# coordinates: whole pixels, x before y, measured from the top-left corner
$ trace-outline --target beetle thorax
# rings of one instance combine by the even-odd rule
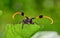
[[[24,19],[23,22],[27,24],[32,24],[32,22],[33,22],[31,18],[27,18],[29,19]]]

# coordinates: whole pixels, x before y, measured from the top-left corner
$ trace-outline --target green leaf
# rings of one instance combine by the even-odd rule
[[[34,24],[25,24],[23,30],[22,28],[22,24],[15,24],[17,25],[8,24],[5,29],[5,38],[30,38],[34,33],[38,31],[40,27],[38,25]]]

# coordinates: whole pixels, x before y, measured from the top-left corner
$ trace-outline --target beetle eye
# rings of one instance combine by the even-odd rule
[[[39,18],[43,18],[43,15],[40,15]]]

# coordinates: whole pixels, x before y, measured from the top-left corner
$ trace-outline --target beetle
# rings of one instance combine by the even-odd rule
[[[25,23],[26,24],[32,24],[36,23],[37,25],[37,23],[32,21],[33,19],[42,18],[48,18],[51,22],[52,25],[53,23],[53,19],[48,16],[39,15],[39,16],[31,18],[25,15],[24,12],[17,12],[12,15],[12,19],[14,19],[14,18],[17,14],[21,14],[20,15],[25,17],[25,19],[23,19],[21,23],[22,23],[22,30]]]

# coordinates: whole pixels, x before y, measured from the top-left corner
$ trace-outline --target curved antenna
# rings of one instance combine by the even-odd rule
[[[22,14],[20,15],[24,16],[24,13],[22,12],[17,12],[12,15],[13,20],[14,18],[17,14]]]
[[[48,16],[45,16],[41,15],[36,17],[37,18],[48,18],[51,22],[52,25],[53,23],[53,19]]]
[[[53,19],[47,16],[43,16],[43,18],[48,18],[51,22],[52,25],[53,23]]]
[[[14,18],[17,14],[18,14],[22,15],[23,17],[24,15],[26,20],[27,15],[26,17],[25,15],[23,12],[17,12],[12,15],[13,20]],[[29,16],[28,18],[30,18]]]

